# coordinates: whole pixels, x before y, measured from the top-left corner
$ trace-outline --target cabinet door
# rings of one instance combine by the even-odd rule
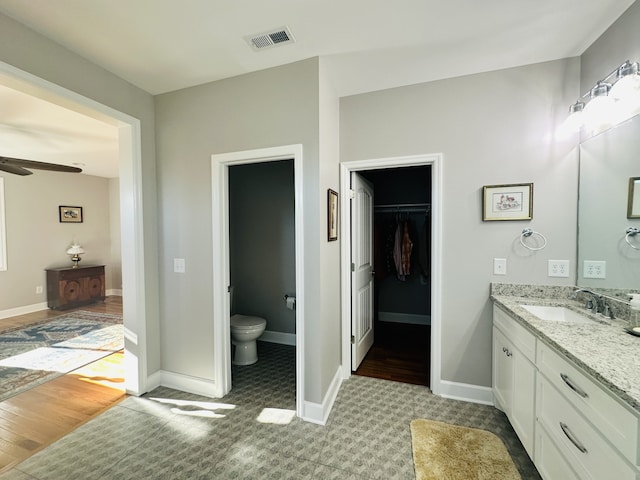
[[[513,349],[510,343],[502,333],[502,332],[493,326],[493,384],[494,404],[500,409],[510,416],[512,400],[513,380],[513,363],[511,360],[510,353]]]
[[[511,361],[513,370],[513,381],[512,400],[510,412],[510,421],[520,440],[531,459],[533,458],[535,415],[535,394],[536,370],[533,364],[516,347],[512,351]]]

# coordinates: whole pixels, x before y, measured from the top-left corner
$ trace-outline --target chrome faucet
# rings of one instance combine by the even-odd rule
[[[584,293],[588,294],[592,296],[592,298],[588,299],[584,307],[590,310],[593,314],[597,314],[600,312],[600,308],[602,297],[596,293],[588,289],[579,288],[574,291],[572,298],[577,298],[578,293]]]

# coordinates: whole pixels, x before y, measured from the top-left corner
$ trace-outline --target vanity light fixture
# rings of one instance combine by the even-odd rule
[[[596,83],[589,91],[581,96],[569,109],[569,116],[560,127],[561,133],[576,133],[583,128],[589,133],[597,134],[606,129],[630,118],[640,112],[640,70],[638,62],[631,62],[627,60],[601,80]]]

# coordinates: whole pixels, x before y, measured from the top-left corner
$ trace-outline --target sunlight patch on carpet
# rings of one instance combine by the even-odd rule
[[[411,422],[412,448],[416,476],[416,480],[520,480],[521,478],[507,450],[500,438],[488,431],[458,426],[429,420],[418,419]]]

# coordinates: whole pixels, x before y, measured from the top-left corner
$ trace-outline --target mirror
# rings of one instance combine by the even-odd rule
[[[579,195],[578,206],[578,249],[577,286],[590,288],[636,290],[640,287],[640,235],[626,236],[628,227],[640,228],[640,115],[587,140],[580,145]]]

